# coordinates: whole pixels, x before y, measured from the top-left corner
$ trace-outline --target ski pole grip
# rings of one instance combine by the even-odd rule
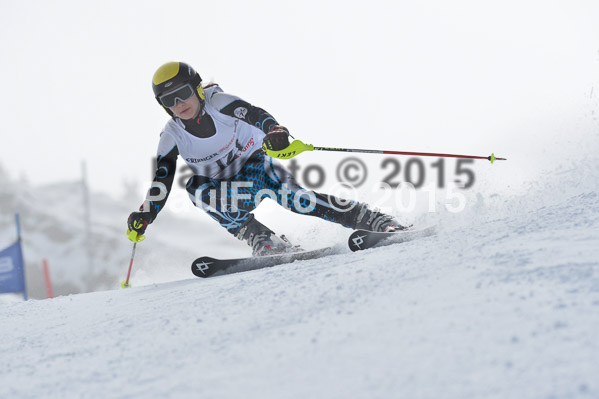
[[[296,156],[305,151],[314,151],[314,146],[310,144],[305,144],[299,140],[294,140],[288,147],[284,149],[279,151],[269,150],[264,147],[263,148],[266,154],[274,158],[281,159],[290,159]]]

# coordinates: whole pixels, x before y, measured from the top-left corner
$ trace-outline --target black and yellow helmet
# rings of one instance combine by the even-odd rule
[[[159,99],[159,96],[171,88],[180,83],[190,83],[196,90],[197,94],[202,102],[204,99],[204,91],[201,84],[202,80],[199,74],[189,65],[183,62],[168,62],[159,67],[154,74],[152,81],[152,87],[156,100],[162,105]],[[172,114],[169,109],[165,109],[172,117]]]

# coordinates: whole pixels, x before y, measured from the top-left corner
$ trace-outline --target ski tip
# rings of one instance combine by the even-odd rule
[[[352,233],[348,239],[348,243],[349,249],[353,252],[361,251],[362,250],[367,249],[366,242],[369,233],[362,230],[357,230]]]
[[[213,258],[207,257],[200,257],[193,262],[191,266],[191,270],[194,275],[198,277],[205,278],[210,276],[218,270],[218,265],[216,265],[222,261]]]

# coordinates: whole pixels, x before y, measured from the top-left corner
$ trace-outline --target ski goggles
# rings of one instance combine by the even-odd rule
[[[171,108],[175,106],[178,100],[182,102],[189,100],[194,94],[194,90],[190,84],[186,84],[171,91],[165,93],[159,96],[158,99],[163,106],[167,108]]]

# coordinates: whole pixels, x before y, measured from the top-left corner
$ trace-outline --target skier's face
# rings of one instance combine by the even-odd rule
[[[177,117],[181,119],[186,120],[194,118],[199,112],[201,104],[199,99],[197,95],[192,95],[189,99],[184,102],[177,100],[176,105],[169,108],[172,113]]]

